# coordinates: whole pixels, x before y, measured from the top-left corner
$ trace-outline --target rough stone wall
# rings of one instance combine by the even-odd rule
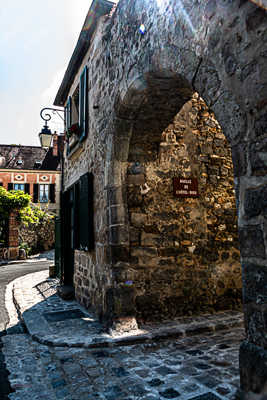
[[[105,164],[104,160],[107,152],[106,134],[107,130],[107,120],[101,120],[102,114],[99,115],[99,110],[94,110],[92,105],[97,104],[97,100],[91,99],[89,94],[89,121],[88,138],[73,155],[65,156],[65,175],[64,177],[65,189],[69,188],[78,180],[80,176],[89,171],[93,173],[94,177],[94,229],[95,243],[94,250],[87,252],[75,250],[74,263],[74,279],[75,293],[77,300],[87,307],[94,307],[101,317],[106,308],[106,292],[112,285],[112,273],[110,263],[110,254],[108,244],[108,238],[107,229],[108,225],[107,204],[107,194],[105,188],[107,184],[105,180]],[[109,22],[105,17],[99,21],[99,25],[90,50],[83,62],[71,88],[70,95],[72,95],[79,83],[79,76],[86,64],[90,67],[89,77],[89,92],[93,91],[97,96],[101,95],[94,88],[96,81],[98,85],[101,73],[97,79],[93,73],[93,65],[95,61],[98,64],[102,56],[103,48],[102,44],[103,30]],[[89,56],[92,65],[87,62]],[[94,73],[98,73],[97,68]]]
[[[241,268],[239,251],[231,150],[216,120],[203,101],[195,94],[192,100],[188,102],[176,116],[173,121],[162,134],[160,143],[151,143],[150,137],[151,132],[144,129],[137,131],[133,130],[130,146],[127,179],[128,184],[127,199],[130,224],[130,247],[131,273],[126,277],[132,280],[136,293],[136,304],[138,317],[157,320],[180,315],[210,312],[241,306]],[[198,179],[199,198],[178,198],[173,196],[173,177],[194,177]]]
[[[127,171],[130,140],[136,123],[143,124],[149,112],[154,110],[154,117],[160,108],[165,107],[165,129],[180,109],[191,97],[193,92],[198,92],[215,115],[232,149],[240,235],[240,245],[243,273],[243,287],[245,314],[248,342],[244,342],[240,354],[250,361],[241,370],[242,389],[260,391],[267,381],[265,362],[267,351],[266,327],[267,316],[266,273],[267,245],[266,210],[267,171],[266,118],[267,109],[266,96],[267,86],[266,63],[267,46],[266,41],[267,20],[265,10],[246,0],[229,1],[217,0],[180,1],[172,0],[120,0],[116,10],[110,19],[102,19],[89,51],[83,61],[80,72],[86,63],[89,69],[89,136],[73,163],[66,161],[67,180],[66,187],[70,185],[83,173],[89,171],[94,173],[98,181],[95,193],[96,214],[95,218],[96,240],[96,252],[84,256],[90,263],[77,259],[76,268],[84,265],[84,280],[90,273],[87,266],[94,266],[93,280],[95,286],[102,284],[94,293],[101,293],[96,301],[106,313],[108,309],[105,298],[108,288],[120,289],[116,282],[120,274],[122,281],[130,272],[130,238],[127,203]],[[162,101],[156,107],[152,101],[158,93]],[[258,354],[257,362],[259,374],[253,366],[257,350]],[[75,90],[79,77],[77,73],[71,92]],[[102,264],[97,266],[97,251],[101,256]],[[143,23],[146,33],[140,34],[139,28]],[[154,134],[162,133],[162,128]]]
[[[19,245],[26,244],[30,250],[30,253],[33,254],[43,251],[49,250],[54,248],[55,242],[55,225],[54,218],[46,218],[46,219],[36,224],[31,224],[27,225],[21,224],[19,228]]]

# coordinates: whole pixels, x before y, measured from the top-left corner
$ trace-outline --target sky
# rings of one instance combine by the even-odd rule
[[[14,0],[10,1],[0,0],[0,24],[1,28],[0,41],[0,144],[40,145],[38,134],[45,123],[40,117],[40,112],[43,107],[52,107],[58,89],[79,36],[81,29],[90,6],[92,0]],[[62,132],[63,125],[59,117],[55,115],[48,125],[52,131]]]

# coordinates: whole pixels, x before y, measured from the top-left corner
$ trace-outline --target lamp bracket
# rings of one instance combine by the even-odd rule
[[[47,121],[51,120],[52,116],[51,117],[52,112],[54,114],[56,113],[64,122],[64,118],[58,113],[64,113],[64,109],[53,108],[49,107],[45,107],[40,111],[40,115],[42,119],[46,122],[46,126],[47,125]],[[47,111],[49,112],[46,112]]]

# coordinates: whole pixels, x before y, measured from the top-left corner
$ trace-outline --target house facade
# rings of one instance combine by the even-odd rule
[[[55,105],[65,107],[67,142],[64,155],[64,177],[63,210],[65,257],[63,275],[66,283],[74,285],[77,299],[87,307],[92,307],[111,324],[117,322],[135,326],[135,321],[161,319],[240,307],[242,289],[247,339],[241,346],[240,353],[241,387],[245,390],[261,391],[267,381],[266,304],[266,226],[265,222],[266,162],[266,43],[263,36],[266,31],[266,10],[249,1],[225,2],[218,0],[208,2],[184,2],[184,6],[174,0],[121,0],[117,5],[105,0],[94,0],[91,6],[55,101]],[[241,282],[240,252],[243,278]]]
[[[59,215],[60,181],[61,181],[60,160],[57,147],[57,136],[54,141],[54,147],[47,149],[35,146],[9,145],[0,145],[0,185],[7,190],[21,190],[31,195],[33,204],[39,204],[42,208],[46,208],[49,212]]]

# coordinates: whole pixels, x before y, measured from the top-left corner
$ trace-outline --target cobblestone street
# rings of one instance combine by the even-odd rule
[[[2,350],[10,384],[13,392],[7,397],[11,400],[134,400],[194,399],[199,400],[231,399],[239,386],[238,354],[240,342],[243,338],[244,332],[241,312],[232,311],[224,312],[213,315],[209,314],[196,317],[187,317],[159,324],[145,325],[138,330],[119,334],[105,332],[101,327],[101,323],[75,301],[65,301],[56,294],[57,280],[48,278],[48,270],[21,277],[10,283],[6,290],[6,306],[9,316],[6,335],[1,338],[3,346]],[[22,325],[17,313],[22,317],[26,330],[19,329]]]
[[[77,400],[134,400],[189,399],[202,395],[200,399],[232,398],[239,384],[238,357],[239,344],[243,337],[243,328],[235,328],[211,334],[201,335],[179,339],[128,346],[119,347],[90,349],[78,348],[50,347],[33,342],[26,334],[5,336],[3,340],[7,367],[11,374],[9,378],[12,388],[17,391],[9,395],[9,399],[18,400],[52,400],[56,399]]]

